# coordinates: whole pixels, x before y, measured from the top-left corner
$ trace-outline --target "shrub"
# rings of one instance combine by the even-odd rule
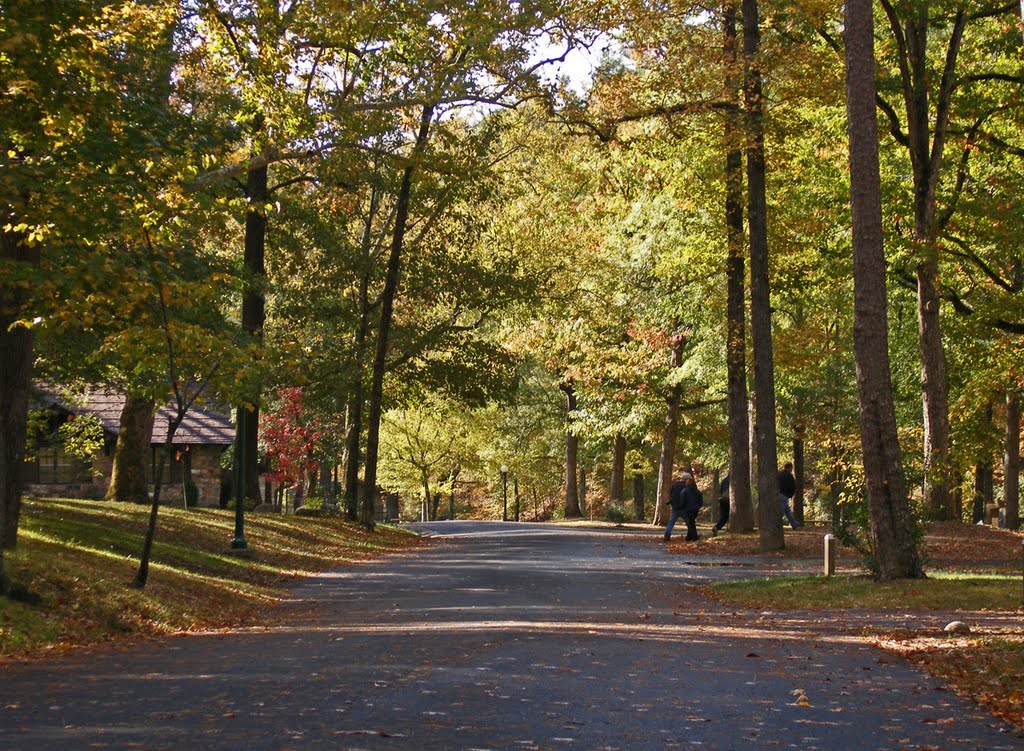
[[[199,505],[199,489],[195,482],[190,479],[185,481],[184,488],[185,501],[187,507],[194,507]]]
[[[608,521],[618,525],[624,524],[628,519],[627,513],[623,506],[617,503],[615,504],[611,504],[606,508],[605,517]]]

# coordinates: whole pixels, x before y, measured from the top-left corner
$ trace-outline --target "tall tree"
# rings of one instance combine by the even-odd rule
[[[848,126],[849,130],[855,293],[855,316],[854,333],[861,415],[861,438],[867,500],[878,579],[884,580],[923,577],[914,524],[905,487],[892,393],[888,348],[888,324],[876,110],[874,40],[872,0],[846,0],[846,58]]]
[[[1021,425],[1020,416],[1020,396],[1012,384],[1006,395],[1005,442],[1003,465],[1004,479],[1004,488],[1005,524],[1007,528],[1015,530],[1020,527],[1020,432]]]
[[[627,446],[625,436],[620,433],[616,433],[613,438],[612,464],[609,488],[609,499],[612,504],[622,505],[624,500],[625,459]]]
[[[897,3],[881,0],[889,34],[882,40],[888,43],[898,73],[882,81],[893,80],[902,103],[902,118],[884,90],[880,91],[879,103],[886,117],[889,133],[909,157],[913,186],[913,280],[917,293],[921,392],[924,418],[925,506],[935,515],[951,515],[949,386],[940,317],[942,290],[940,278],[942,236],[955,212],[960,194],[969,181],[965,170],[979,130],[991,116],[1004,111],[1011,95],[994,104],[976,95],[978,87],[1020,82],[1020,76],[1000,69],[991,54],[981,57],[983,67],[966,70],[963,51],[980,42],[982,34],[1001,18],[1016,16],[1013,4],[995,2],[978,4],[928,2]],[[964,135],[965,146],[957,176],[948,195],[941,195],[943,178],[948,172],[945,155],[950,137],[959,132]]]
[[[242,299],[242,329],[257,341],[262,339],[266,316],[265,312],[267,207],[270,196],[268,181],[269,168],[264,165],[251,170],[247,174],[245,193],[246,210],[245,219],[243,260],[247,280]],[[260,393],[253,392],[247,395],[246,403],[251,406],[245,420],[239,420],[236,426],[236,440],[244,449],[242,459],[243,466],[242,479],[245,498],[259,501],[261,497],[258,464],[258,444],[260,409]]]
[[[383,409],[383,381],[386,370],[390,331],[402,262],[413,180],[418,161],[426,147],[434,114],[434,104],[426,104],[421,111],[419,125],[409,162],[403,171],[402,178],[397,197],[392,241],[387,267],[384,290],[381,299],[381,316],[377,331],[376,347],[369,395],[365,477],[360,509],[360,520],[364,525],[372,526],[374,522],[374,509],[379,442],[380,423]]]
[[[747,119],[747,140],[746,145],[748,198],[747,202],[750,254],[750,281],[751,335],[754,364],[755,417],[754,426],[758,462],[757,479],[760,548],[765,551],[784,548],[782,520],[778,502],[776,425],[768,230],[764,119],[763,66],[760,48],[761,38],[758,0],[743,0],[742,5],[744,51],[746,66],[744,97]]]
[[[743,130],[739,104],[737,78],[741,72],[737,26],[737,10],[734,2],[725,6],[723,18],[725,58],[728,65],[725,86],[729,107],[725,117],[726,171],[725,213],[727,234],[727,328],[726,351],[728,387],[730,530],[736,532],[749,532],[754,530],[754,510],[750,484],[750,463],[746,349],[745,248],[743,204]]]
[[[680,415],[680,404],[683,390],[681,383],[675,379],[668,387],[665,396],[665,414],[661,445],[658,462],[658,472],[656,496],[656,506],[653,521],[655,525],[666,525],[669,520],[669,496],[674,474]],[[677,335],[671,349],[671,370],[677,370],[683,363],[687,339],[686,335]]]
[[[565,395],[566,402],[565,421],[565,506],[564,513],[566,518],[578,518],[582,516],[579,487],[578,483],[579,469],[578,457],[579,453],[579,439],[573,422],[576,418],[577,400],[575,385],[570,381],[559,386]]]

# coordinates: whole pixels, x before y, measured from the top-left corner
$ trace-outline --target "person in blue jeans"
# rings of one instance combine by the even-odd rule
[[[696,516],[703,504],[702,492],[697,488],[693,475],[684,471],[680,480],[674,483],[670,489],[670,502],[671,512],[664,536],[666,543],[670,540],[671,532],[677,519],[681,516],[687,525],[686,541],[695,541],[699,539],[696,526]]]
[[[793,474],[793,463],[787,462],[784,466],[783,470],[779,472],[778,477],[780,509],[792,528],[796,529],[802,526],[796,519],[790,507],[790,502],[796,492],[797,488],[795,478]]]

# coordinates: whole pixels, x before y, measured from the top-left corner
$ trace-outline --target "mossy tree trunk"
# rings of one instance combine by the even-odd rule
[[[154,400],[128,396],[120,414],[120,428],[114,455],[110,485],[103,499],[107,501],[134,502],[143,503],[149,500],[148,468],[151,460],[151,446],[155,404]]]

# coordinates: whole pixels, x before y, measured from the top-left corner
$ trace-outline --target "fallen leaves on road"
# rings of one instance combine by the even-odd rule
[[[930,674],[948,684],[959,693],[970,698],[985,707],[994,714],[1015,725],[1024,729],[1024,634],[1002,634],[998,636],[977,635],[970,637],[923,636],[909,632],[898,632],[876,639],[878,645],[924,667]]]

